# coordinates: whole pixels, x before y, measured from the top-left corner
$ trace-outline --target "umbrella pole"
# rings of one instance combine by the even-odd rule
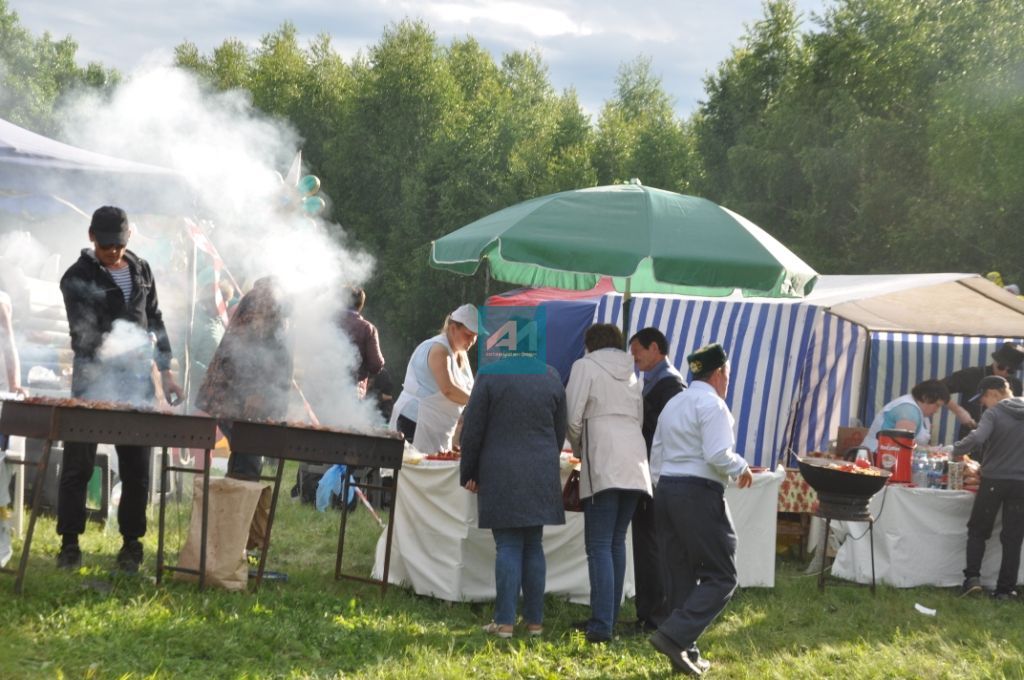
[[[489,262],[486,258],[484,261],[484,296],[483,294],[484,303],[485,305],[489,297],[490,270]]]
[[[631,289],[631,278],[627,277],[626,280],[622,303],[623,321],[623,332],[625,343],[624,349],[628,352],[629,348],[630,326],[630,320],[632,304]]]

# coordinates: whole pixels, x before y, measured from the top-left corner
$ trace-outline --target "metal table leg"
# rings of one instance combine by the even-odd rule
[[[199,590],[202,591],[205,586],[209,510],[210,473],[210,469],[212,465],[212,455],[210,450],[206,450],[205,457],[203,475],[203,500],[202,507],[200,553],[199,558]]]
[[[823,538],[820,550],[821,550],[821,570],[819,571],[818,588],[820,592],[824,592],[825,584],[825,562],[827,558],[828,544],[828,539],[830,531],[830,519],[826,518]]]
[[[254,586],[254,591],[258,591],[261,585],[266,561],[270,543],[272,527],[273,526],[282,478],[285,459],[279,457],[274,482],[270,508],[268,513],[267,524],[265,529],[258,568]]]
[[[160,501],[159,508],[158,541],[156,572],[156,583],[161,585],[164,563],[164,554],[166,495],[166,491],[169,459],[167,447],[163,447],[161,457],[160,486]]]
[[[874,522],[873,518],[868,520],[869,526],[869,539],[870,543],[872,576],[871,589],[872,596],[874,595],[876,590],[876,583],[875,564],[873,546],[873,526]]]
[[[44,447],[44,451],[37,465],[36,480],[34,487],[30,517],[27,533],[23,545],[15,582],[14,590],[16,594],[21,594],[36,522],[39,512],[43,488],[45,481],[45,476],[48,465],[52,447],[52,440],[46,439]]]

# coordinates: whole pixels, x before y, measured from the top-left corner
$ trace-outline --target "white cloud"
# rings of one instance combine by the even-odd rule
[[[481,20],[523,30],[536,37],[551,37],[563,35],[589,35],[594,31],[586,25],[574,20],[563,11],[546,6],[515,2],[455,3],[432,3],[427,6],[427,19],[435,19],[444,23],[459,23],[469,26],[475,22]]]

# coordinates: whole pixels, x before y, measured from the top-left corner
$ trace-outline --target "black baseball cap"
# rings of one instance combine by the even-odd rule
[[[129,239],[130,231],[127,215],[123,209],[112,206],[104,206],[99,208],[93,213],[89,229],[97,244],[101,246],[126,245]]]
[[[993,375],[984,377],[979,383],[977,394],[970,401],[975,401],[981,398],[986,391],[993,390],[1005,391],[1009,389],[1009,384],[1007,380],[1000,376]]]

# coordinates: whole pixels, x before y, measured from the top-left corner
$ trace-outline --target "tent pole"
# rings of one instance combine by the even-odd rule
[[[190,394],[193,371],[191,366],[192,358],[191,346],[193,340],[197,298],[197,247],[194,240],[190,240],[193,246],[190,250],[188,266],[189,276],[188,298],[189,302],[189,313],[183,355],[183,363],[182,372],[183,388],[185,395],[185,414],[190,411]]]

